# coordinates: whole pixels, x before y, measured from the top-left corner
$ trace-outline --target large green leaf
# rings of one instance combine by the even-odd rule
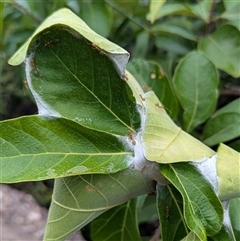
[[[62,118],[53,118],[37,116],[29,116],[12,120],[8,120],[1,123],[1,156],[0,165],[1,169],[0,176],[0,182],[4,183],[37,180],[41,180],[81,174],[94,173],[113,173],[127,168],[131,162],[132,151],[128,148],[124,139],[108,134],[91,130],[72,121]]]
[[[162,241],[178,241],[189,233],[189,230],[185,222],[183,214],[183,209],[182,198],[179,192],[171,185],[158,185],[157,188],[157,204],[160,223],[161,231],[161,235]]]
[[[206,241],[208,236],[212,236],[219,232],[222,226],[223,216],[223,209],[221,203],[215,193],[211,185],[199,172],[194,166],[189,163],[173,163],[175,164],[160,165],[160,170],[163,175],[165,175],[178,190],[181,194],[183,198],[184,212],[184,216],[189,229],[195,233],[202,241]]]
[[[240,54],[240,37],[239,30],[235,27],[228,25],[224,25],[216,30],[214,33],[200,40],[198,46],[199,51],[203,52],[215,65],[218,68],[225,71],[229,74],[236,78],[240,76],[239,58]]]
[[[42,33],[32,45],[32,50],[28,58],[25,60],[28,84],[35,98],[39,110],[39,114],[64,117],[75,121],[93,129],[115,134],[126,135],[129,128],[131,131],[138,127],[139,121],[134,98],[126,82],[121,79],[112,62],[105,54],[100,54],[99,50],[94,48],[84,39],[79,36],[75,33],[60,27],[54,27]]]
[[[186,56],[179,62],[174,74],[173,80],[173,84],[175,91],[177,97],[180,103],[184,110],[183,119],[183,126],[186,131],[190,132],[197,126],[205,121],[212,113],[215,109],[218,97],[218,76],[217,71],[215,67],[202,53],[194,51]]]
[[[158,98],[163,104],[167,112],[173,120],[177,116],[178,112],[178,103],[176,99],[175,94],[166,75],[165,74],[157,63],[151,61],[139,60],[133,60],[127,65],[127,69],[133,74],[138,81],[144,91],[144,92],[148,92],[149,90],[153,90]]]
[[[52,240],[59,241],[63,241],[73,233],[83,227],[95,218],[104,212],[116,206],[126,202],[134,197],[154,191],[155,188],[152,181],[147,178],[137,171],[126,169],[127,170],[110,175],[103,175],[99,174],[91,175],[84,175],[60,179],[56,179],[54,191],[45,233],[44,241]]]
[[[121,241],[128,240],[137,241],[141,241],[137,224],[136,215],[136,199],[132,199],[126,203],[109,210],[94,220],[91,224],[91,237],[93,241],[101,241],[108,240]]]
[[[234,150],[223,144],[221,144],[217,152],[217,167],[218,185],[219,183],[218,192],[219,198],[222,200],[228,199],[236,197],[240,197],[240,177],[239,173],[240,167],[240,153]]]
[[[213,145],[217,144],[221,142],[225,142],[240,136],[240,98],[233,101],[227,105],[215,112],[213,116],[208,120],[204,129],[202,138],[205,144],[209,145]]]
[[[155,161],[161,163],[185,162],[194,161],[200,161],[207,157],[214,155],[214,151],[213,151],[202,143],[185,132],[173,122],[164,109],[158,99],[152,91],[143,94],[144,100],[144,104],[146,113],[142,113],[143,125],[143,134],[142,138],[143,142],[143,151],[145,156],[147,160],[151,161]]]

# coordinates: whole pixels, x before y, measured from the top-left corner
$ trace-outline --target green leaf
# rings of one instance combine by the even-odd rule
[[[144,104],[146,107],[144,118],[146,118],[143,128],[143,151],[145,156],[147,160],[162,163],[184,162],[195,161],[200,161],[204,158],[214,155],[214,151],[213,151],[202,143],[185,132],[180,129],[171,119],[163,108],[160,108],[162,104],[159,101],[153,92],[149,92],[144,94]]]
[[[218,195],[221,200],[229,199],[231,198],[240,197],[240,177],[239,173],[240,167],[240,153],[234,150],[223,144],[221,144],[218,149],[217,154],[217,167],[218,185],[219,183],[218,191]]]
[[[194,41],[196,41],[196,38],[194,34],[192,34],[192,31],[187,30],[187,29],[180,26],[171,24],[171,22],[164,21],[163,23],[158,23],[153,26],[150,30],[151,33],[156,33],[160,35],[165,34],[171,34]]]
[[[236,1],[223,0],[224,5],[227,11],[228,10],[233,9],[235,7],[239,5],[239,3],[240,2]]]
[[[150,3],[149,15],[150,21],[152,24],[156,21],[158,13],[162,6],[165,4],[166,0],[159,1],[151,0]]]
[[[216,112],[214,114],[207,122],[204,128],[203,134],[202,138],[205,144],[212,146],[217,144],[221,142],[225,142],[233,139],[240,136],[240,127],[239,129],[240,121],[240,98],[238,98],[227,105],[220,109]]]
[[[182,198],[179,192],[171,185],[157,185],[157,204],[161,230],[161,235],[162,241],[175,241],[179,240],[186,235],[189,231],[184,219],[183,214],[183,209]]]
[[[188,5],[194,15],[199,17],[207,23],[209,23],[211,21],[212,9],[214,4],[214,0],[203,0],[196,4],[190,4]]]
[[[168,15],[173,15],[177,14],[181,15],[194,16],[194,14],[193,14],[188,6],[189,5],[177,3],[167,3],[165,4],[164,4],[158,13],[158,16],[157,14],[156,19],[159,18],[161,18]]]
[[[99,174],[93,175],[84,175],[71,177],[60,179],[56,179],[55,182],[54,191],[45,233],[44,241],[52,240],[59,241],[63,241],[73,233],[86,225],[99,215],[115,206],[122,204],[137,196],[151,192],[155,189],[153,182],[144,176],[140,172],[127,169],[126,170],[110,175],[103,175]]]
[[[240,3],[237,1],[225,1],[224,5],[225,5],[226,10],[221,16],[220,14],[220,18],[230,20],[226,23],[233,26],[235,26],[240,32],[240,22],[239,17],[240,7]]]
[[[150,36],[148,32],[144,31],[141,31],[136,37],[136,42],[133,50],[132,57],[133,58],[144,58],[146,55],[148,51],[149,45]]]
[[[228,25],[224,25],[216,30],[214,33],[200,40],[198,46],[199,51],[203,52],[215,65],[218,68],[226,72],[236,78],[240,76],[239,60],[240,52],[240,47],[239,45],[240,41],[240,37],[239,30],[232,26]]]
[[[175,70],[173,78],[173,86],[175,90],[176,95],[180,103],[184,110],[183,119],[183,126],[186,131],[190,132],[197,126],[205,121],[212,113],[215,109],[218,97],[218,75],[217,71],[215,67],[202,53],[194,51],[182,58]]]
[[[137,224],[136,215],[136,200],[132,199],[126,203],[109,210],[94,220],[91,224],[91,237],[93,241],[99,241],[110,240],[119,241],[128,240],[141,241],[141,240]]]
[[[239,220],[240,212],[240,208],[239,210],[240,202],[240,198],[234,198],[236,199],[231,199],[229,205],[229,213],[232,226],[236,239],[236,240],[240,240],[240,218]]]
[[[173,119],[177,117],[178,113],[178,103],[176,99],[175,94],[170,84],[170,82],[165,74],[162,70],[160,66],[154,62],[150,61],[140,60],[133,60],[128,64],[127,68],[134,76],[142,87],[144,91],[144,92],[148,92],[149,90],[153,90],[157,96],[158,98],[163,104],[167,112],[170,116]]]
[[[180,240],[183,241],[202,241],[194,232],[190,232],[187,236]]]
[[[66,27],[64,28],[69,28],[75,31],[94,44],[105,51],[110,54],[111,57],[116,59],[119,58],[123,65],[126,64],[129,57],[129,53],[117,45],[109,41],[96,33],[86,25],[87,24],[83,21],[76,15],[68,9],[60,9],[48,17],[38,28],[34,33],[26,42],[12,57],[9,61],[9,64],[13,65],[17,65],[21,64],[24,60],[26,56],[29,46],[32,40],[40,33],[44,30],[46,30],[51,27],[55,25],[61,25]],[[51,40],[57,39],[53,35]],[[64,43],[65,47],[69,43]],[[47,44],[47,42],[44,43]]]
[[[107,5],[100,1],[87,2],[85,1],[80,3],[80,16],[89,26],[92,29],[102,36],[106,37],[109,36],[111,30],[112,24],[112,17],[111,12],[108,8]]]
[[[187,40],[175,35],[159,35],[154,39],[156,40],[155,43],[157,47],[168,52],[179,55],[184,55],[191,51],[192,49],[190,45]]]
[[[32,45],[33,51],[26,60],[26,70],[28,78],[28,84],[34,96],[38,106],[39,114],[64,117],[75,121],[93,129],[120,135],[126,135],[129,128],[132,131],[139,126],[139,115],[136,109],[135,100],[126,82],[121,79],[112,62],[105,54],[102,54],[84,39],[75,32],[70,32],[62,27],[53,27],[40,35]]]
[[[207,236],[212,236],[219,232],[221,228],[223,219],[223,209],[221,203],[215,193],[211,185],[198,171],[194,166],[188,163],[173,163],[175,164],[160,165],[160,170],[163,175],[176,187],[181,194],[183,198],[184,212],[184,216],[189,229],[195,233],[203,241],[207,240]]]
[[[127,168],[130,164],[131,157],[133,154],[124,142],[124,139],[108,134],[91,130],[72,121],[62,118],[53,118],[37,116],[30,116],[1,122],[1,154],[0,167],[1,165],[0,180],[3,183],[9,183],[34,180],[41,180],[81,174],[94,173],[113,173]]]

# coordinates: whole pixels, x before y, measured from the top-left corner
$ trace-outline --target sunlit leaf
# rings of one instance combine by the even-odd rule
[[[126,168],[130,165],[130,161],[133,154],[120,139],[112,135],[94,131],[69,120],[61,118],[50,118],[38,116],[29,116],[12,120],[8,120],[1,123],[1,157],[0,164],[1,168],[0,177],[0,181],[3,183],[48,179],[80,174],[95,173],[113,173]]]
[[[184,212],[184,217],[189,229],[195,233],[201,240],[206,241],[208,236],[212,236],[219,232],[222,226],[223,216],[223,209],[221,203],[215,193],[211,185],[198,171],[194,166],[188,163],[173,163],[175,164],[160,165],[160,170],[163,175],[170,180],[172,184],[176,187],[181,194],[183,198]]]
[[[200,161],[204,158],[214,155],[213,151],[202,143],[185,132],[172,121],[153,92],[149,91],[144,96],[144,103],[146,107],[145,121],[143,129],[143,148],[144,154],[147,160],[151,161],[155,161],[161,163],[185,162],[194,161]]]
[[[155,188],[152,181],[147,178],[137,171],[127,169],[124,171],[109,175],[102,175],[98,174],[94,175],[86,175],[64,178],[55,180],[55,184],[54,191],[45,233],[44,241],[54,240],[57,241],[63,241],[73,233],[83,227],[95,218],[106,211],[116,206],[124,203],[137,196],[154,191]]]
[[[166,1],[167,0],[164,0],[160,1],[150,0],[150,5],[149,14],[150,22],[153,24],[157,18],[158,13]]]
[[[233,139],[240,136],[240,98],[233,101],[216,112],[214,114],[207,122],[203,132],[203,136],[202,138],[205,144],[209,145],[213,145]]]
[[[128,240],[141,241],[141,240],[137,224],[136,215],[136,200],[132,199],[126,203],[109,210],[94,220],[91,224],[91,237],[93,241],[113,240],[115,241]]]
[[[215,67],[202,53],[195,51],[190,53],[181,60],[175,70],[173,80],[173,84],[175,91],[177,97],[180,103],[184,110],[183,119],[183,126],[186,131],[190,132],[197,126],[205,121],[213,112],[216,106],[217,101],[218,97],[218,75],[217,71]]]
[[[203,52],[215,65],[218,68],[225,71],[229,74],[236,78],[240,76],[239,60],[240,52],[240,47],[239,43],[240,41],[240,37],[239,30],[232,26],[228,25],[224,25],[216,30],[214,33],[200,40],[198,46],[199,51]]]
[[[217,171],[219,187],[218,188],[218,192],[219,198],[223,200],[232,198],[236,197],[240,197],[240,174],[239,176],[240,170],[240,153],[234,150],[223,144],[222,143],[218,149],[217,156]]]

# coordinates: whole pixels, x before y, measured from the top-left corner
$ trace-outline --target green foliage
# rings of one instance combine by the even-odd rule
[[[219,200],[239,197],[239,153],[224,145],[220,145],[217,155],[210,147],[223,142],[236,147],[239,139],[239,99],[221,102],[222,94],[226,89],[225,82],[229,82],[234,89],[239,75],[239,3],[201,1],[196,4],[177,2],[151,1],[148,11],[144,1],[119,2],[106,0],[102,2],[91,3],[83,1],[52,1],[45,4],[34,1],[26,1],[22,4],[16,1],[4,5],[3,14],[4,18],[3,43],[5,55],[3,69],[5,94],[11,84],[6,60],[26,37],[52,12],[66,6],[79,15],[91,28],[69,10],[63,9],[46,19],[28,40],[8,62],[13,65],[18,65],[25,61],[27,82],[38,108],[38,115],[32,115],[1,122],[1,139],[0,182],[7,183],[43,180],[55,178],[55,185],[44,240],[65,240],[73,233],[90,223],[92,240],[141,240],[137,226],[138,220],[145,220],[157,214],[160,219],[161,241],[188,240],[234,240],[226,208],[223,222],[223,208]],[[208,179],[210,174],[194,167],[192,162],[211,161],[210,156],[215,159],[215,165],[219,186],[214,189]],[[237,205],[232,204],[230,212],[235,236],[239,236],[239,226],[235,216]],[[102,37],[107,37],[132,52],[133,57],[125,70],[129,55],[125,50]],[[157,196],[154,201],[147,194],[155,191]],[[1,113],[7,113],[7,104],[5,104]],[[5,96],[2,103],[8,103]],[[198,141],[203,140],[209,147]]]

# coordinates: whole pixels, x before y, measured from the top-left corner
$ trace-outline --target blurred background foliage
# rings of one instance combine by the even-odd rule
[[[221,0],[196,1],[192,0],[178,1],[161,1],[139,0],[126,1],[108,0],[95,1],[73,0],[51,0],[44,1],[18,0],[0,1],[0,16],[2,16],[0,26],[1,39],[0,46],[1,70],[1,92],[0,116],[1,120],[13,118],[24,115],[36,114],[37,110],[30,92],[25,84],[25,78],[24,64],[16,67],[8,65],[7,61],[13,54],[28,38],[45,18],[60,8],[67,7],[84,20],[93,30],[129,51],[131,57],[128,68],[139,81],[145,91],[153,89],[156,93],[170,115],[181,127],[184,123],[184,108],[176,92],[176,86],[173,81],[177,79],[176,69],[191,51],[201,50],[215,65],[219,76],[218,93],[213,111],[199,124],[193,127],[189,132],[196,137],[203,141],[207,139],[209,135],[215,135],[211,133],[215,125],[220,129],[215,132],[229,128],[232,120],[238,118],[240,110],[239,101],[240,93],[239,78],[240,58],[239,54],[240,42],[240,15],[240,3],[236,1]],[[17,187],[33,194],[41,205],[49,206],[53,182],[47,182],[13,184]],[[204,142],[216,150],[218,143],[223,142],[239,152],[240,144],[239,131],[236,127],[240,120],[236,120],[232,133],[226,132],[213,140]],[[219,40],[219,43],[227,53],[226,59],[230,56],[230,62],[226,63],[220,58],[216,60],[211,58],[218,53],[210,52],[206,47],[210,43],[205,43],[210,39]],[[155,225],[154,220],[148,216],[154,216],[155,210],[149,211],[155,205],[151,205],[152,196],[147,203],[146,212],[139,214],[140,220],[144,222],[149,221]],[[152,81],[143,75],[147,73],[152,77],[151,72],[157,75],[164,80],[159,84]],[[239,237],[240,229],[240,220],[234,219],[235,234]],[[233,34],[232,40],[220,44],[220,40],[229,34]],[[236,213],[239,198],[232,206],[231,212]],[[224,113],[228,116],[227,120],[222,117]],[[217,119],[213,114],[220,110],[217,114]],[[220,109],[225,106],[227,111]],[[233,116],[229,117],[232,112]]]

